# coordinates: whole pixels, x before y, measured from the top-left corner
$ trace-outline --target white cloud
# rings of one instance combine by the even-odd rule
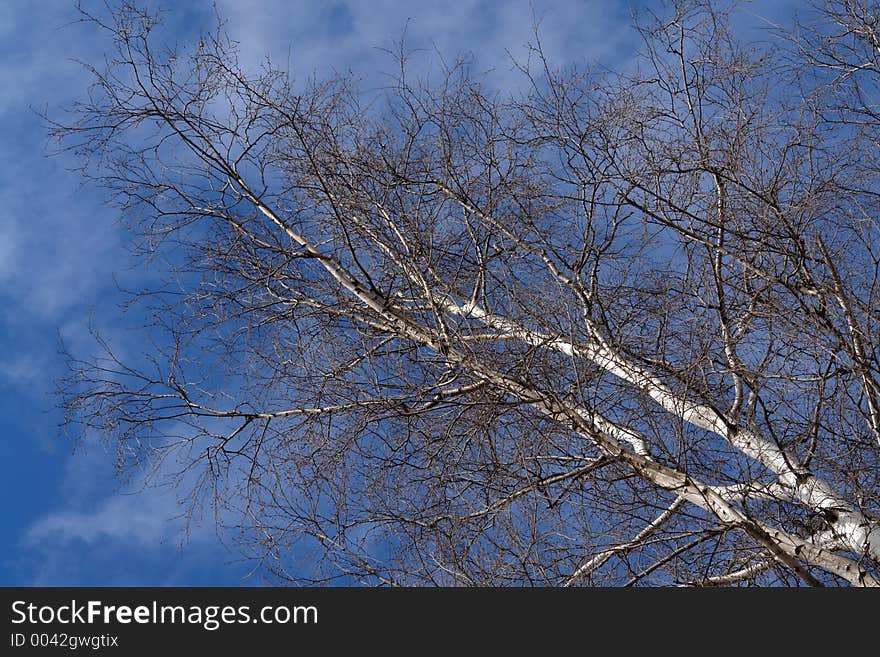
[[[84,29],[68,25],[76,17],[72,3],[41,3],[39,20],[35,20],[24,2],[4,3],[0,21],[0,39],[3,64],[0,68],[0,124],[4,125],[0,153],[4,166],[0,173],[0,273],[5,319],[16,322],[56,320],[61,312],[89,299],[109,280],[107,273],[118,266],[119,237],[112,212],[100,204],[89,188],[80,188],[78,176],[66,170],[74,163],[71,156],[47,159],[46,136],[37,111],[69,104],[83,93],[90,75],[81,65],[71,60],[72,55],[85,60],[97,60],[105,44],[83,37]]]
[[[369,81],[379,81],[381,72],[393,71],[393,61],[379,49],[391,47],[406,31],[406,42],[411,47],[436,50],[447,58],[463,53],[472,53],[480,70],[494,69],[493,81],[502,84],[511,81],[509,52],[519,59],[525,55],[527,43],[532,42],[532,3],[527,0],[503,2],[423,0],[417,4],[400,0],[330,2],[314,0],[292,3],[285,0],[262,0],[258,2],[219,0],[219,13],[228,19],[228,30],[240,44],[243,64],[253,66],[270,54],[275,61],[287,62],[287,56],[299,78],[315,73],[320,77],[349,70]],[[618,51],[627,37],[628,9],[624,3],[610,3],[602,1],[538,0],[534,4],[547,54],[559,65],[605,58]]]
[[[132,494],[112,496],[104,499],[96,508],[85,511],[64,510],[52,512],[32,525],[25,537],[25,542],[32,545],[46,541],[57,544],[75,540],[91,543],[109,540],[156,546],[176,536],[180,527],[171,520],[179,514],[176,499],[172,496],[152,491],[152,494]]]
[[[58,505],[34,520],[22,535],[21,545],[28,558],[29,585],[171,585],[191,582],[192,575],[207,563],[217,563],[232,556],[228,549],[218,544],[213,518],[196,517],[185,523],[179,498],[182,489],[155,483],[167,481],[163,470],[153,473],[154,477],[147,477],[145,472],[132,474],[132,481],[118,489],[113,488],[113,466],[110,452],[95,439],[85,444],[67,461],[59,488]],[[233,579],[239,571],[234,569],[224,575],[226,581]]]
[[[35,354],[25,353],[13,353],[4,354],[0,359],[0,377],[19,385],[27,385],[40,377],[45,370],[45,363],[38,359]]]
[[[103,445],[99,436],[88,435],[66,463],[59,486],[59,502],[55,509],[38,518],[24,534],[24,543],[61,546],[72,541],[89,543],[115,541],[149,547],[180,538],[179,504],[174,491],[167,486],[150,485],[162,479],[149,479],[146,472],[132,472],[129,485],[107,487],[114,482],[113,450]]]

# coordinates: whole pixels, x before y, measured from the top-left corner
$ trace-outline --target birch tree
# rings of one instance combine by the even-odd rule
[[[143,357],[117,355],[105,340],[91,357],[72,357],[63,392],[69,425],[76,432],[98,431],[117,447],[120,466],[173,464],[187,512],[209,504],[265,572],[286,582],[404,585],[877,585],[880,581],[880,191],[877,161],[880,14],[868,0],[830,3],[763,43],[743,41],[730,27],[730,15],[705,3],[676,3],[636,21],[641,44],[637,62],[614,72],[548,62],[537,32],[517,90],[492,89],[463,58],[426,79],[414,78],[404,55],[388,88],[365,93],[350,77],[300,80],[278,67],[244,71],[223,29],[173,50],[163,46],[156,17],[124,4],[108,18],[84,16],[104,29],[114,47],[85,97],[51,125],[54,134],[113,199],[147,259],[170,267],[167,281],[135,295],[151,314],[153,342]]]

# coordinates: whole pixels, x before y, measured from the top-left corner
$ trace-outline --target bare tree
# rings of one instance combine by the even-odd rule
[[[162,253],[174,272],[168,283],[138,296],[153,309],[157,339],[146,360],[117,358],[106,343],[95,358],[75,359],[64,389],[70,425],[114,437],[122,464],[172,459],[191,505],[212,502],[223,521],[239,525],[245,548],[268,572],[292,581],[463,585],[830,584],[880,584],[880,224],[877,149],[878,13],[872,2],[830,3],[785,40],[746,44],[731,33],[728,14],[705,3],[678,3],[637,23],[644,44],[636,65],[615,73],[551,66],[536,35],[529,61],[519,63],[526,91],[506,94],[488,89],[463,60],[445,68],[440,80],[413,80],[404,56],[394,82],[379,93],[365,94],[348,78],[298,84],[283,70],[243,71],[222,28],[193,47],[168,52],[155,45],[156,18],[125,4],[99,23],[113,39],[114,50],[83,101],[52,130],[112,194],[149,258]]]

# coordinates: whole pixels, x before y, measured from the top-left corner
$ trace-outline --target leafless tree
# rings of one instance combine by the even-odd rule
[[[880,584],[880,170],[878,164],[880,15],[872,1],[830,2],[778,38],[746,43],[730,29],[730,14],[704,2],[677,2],[636,22],[643,43],[637,62],[615,73],[552,64],[543,54],[538,31],[517,92],[495,92],[461,60],[430,79],[413,79],[403,55],[393,83],[379,92],[362,92],[350,78],[298,82],[282,69],[243,70],[223,29],[172,52],[157,45],[155,17],[123,4],[108,18],[86,17],[105,28],[115,47],[87,95],[51,129],[116,200],[148,258],[162,256],[174,275],[138,296],[155,318],[155,342],[144,358],[122,358],[103,342],[97,356],[75,359],[63,393],[71,427],[112,437],[123,464],[171,462],[192,508],[210,501],[221,520],[239,527],[245,549],[268,573],[297,582],[471,585]]]

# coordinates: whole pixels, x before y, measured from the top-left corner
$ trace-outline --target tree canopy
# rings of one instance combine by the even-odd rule
[[[877,585],[880,580],[880,97],[880,14],[872,1],[825,2],[796,24],[766,31],[761,41],[748,41],[732,26],[736,11],[704,2],[676,2],[636,19],[642,45],[635,61],[615,71],[550,62],[537,32],[518,90],[493,90],[465,59],[444,65],[442,75],[415,78],[404,55],[389,86],[365,93],[351,77],[299,80],[280,68],[243,71],[223,27],[187,48],[162,47],[156,16],[124,4],[108,18],[85,16],[105,28],[114,46],[85,97],[52,124],[53,133],[118,205],[146,258],[164,257],[174,275],[138,296],[155,318],[156,343],[143,358],[125,358],[104,341],[92,357],[74,356],[63,392],[71,428],[100,431],[118,446],[120,464],[172,462],[187,502],[213,504],[219,520],[239,528],[243,549],[275,577],[298,582],[470,585],[827,584]]]

